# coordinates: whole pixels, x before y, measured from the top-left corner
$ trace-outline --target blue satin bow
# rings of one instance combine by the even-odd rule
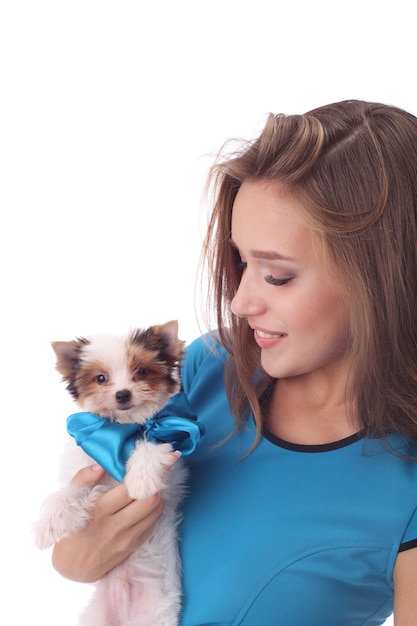
[[[133,424],[121,424],[88,412],[83,412],[70,415],[67,420],[67,429],[69,433],[80,447],[118,481],[123,480],[126,463],[134,449],[137,438],[143,437],[155,444],[160,443],[170,443],[175,450],[179,450],[184,456],[192,453],[198,445],[205,432],[204,426],[190,419],[174,416],[148,419],[143,425]]]

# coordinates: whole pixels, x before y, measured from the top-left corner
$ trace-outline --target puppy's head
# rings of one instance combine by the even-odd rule
[[[82,410],[97,414],[122,423],[142,423],[162,408],[171,396],[180,389],[179,367],[184,354],[184,342],[178,339],[178,322],[172,321],[165,324],[132,331],[127,336],[99,335],[89,338],[80,338],[67,342],[55,342],[51,344],[57,357],[56,369],[61,373],[67,388]]]

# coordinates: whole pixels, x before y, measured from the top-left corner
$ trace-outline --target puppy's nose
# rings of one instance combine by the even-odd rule
[[[124,404],[128,403],[131,399],[131,392],[127,389],[123,389],[125,390],[120,390],[115,393],[115,397],[117,402],[120,404]]]

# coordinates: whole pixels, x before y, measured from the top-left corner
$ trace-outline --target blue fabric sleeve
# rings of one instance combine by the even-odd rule
[[[158,413],[158,417],[164,417],[174,415],[195,420],[197,419],[196,410],[192,408],[198,404],[202,394],[206,396],[207,392],[207,381],[206,376],[201,369],[206,359],[216,353],[220,358],[220,353],[223,349],[208,335],[204,335],[191,343],[186,349],[186,354],[181,369],[182,389],[179,393],[172,397],[165,407]],[[219,367],[222,367],[222,361],[219,357]],[[199,376],[199,371],[203,372]]]
[[[417,547],[417,508],[416,508],[410,520],[402,539],[400,546],[400,551],[402,551],[416,547]]]

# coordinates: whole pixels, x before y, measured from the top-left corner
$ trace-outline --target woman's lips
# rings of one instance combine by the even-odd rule
[[[254,337],[257,344],[263,349],[268,349],[273,347],[283,340],[287,336],[283,333],[273,333],[267,332],[263,330],[258,329],[254,329]]]

